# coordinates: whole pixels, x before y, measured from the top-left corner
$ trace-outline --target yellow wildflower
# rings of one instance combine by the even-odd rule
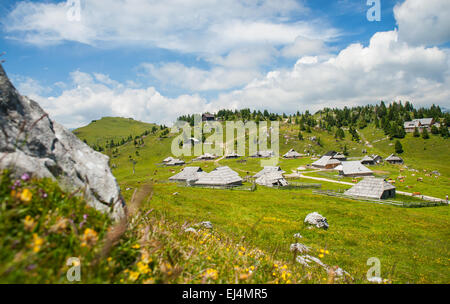
[[[27,215],[24,221],[25,230],[30,231],[32,231],[33,230],[35,226],[35,222],[33,218],[31,216]]]
[[[34,253],[38,253],[39,252],[42,245],[44,241],[43,239],[39,237],[35,232],[33,235],[33,251]]]
[[[148,266],[148,264],[144,263],[141,261],[137,263],[137,267],[139,272],[143,274],[147,274],[150,270]]]
[[[324,256],[324,254],[319,254],[319,258],[323,258]]]
[[[136,244],[131,247],[134,249],[139,249],[140,247],[140,245],[138,244]]]
[[[154,278],[150,278],[145,280],[144,279],[143,284],[154,284],[155,282]]]
[[[98,239],[98,236],[96,231],[92,229],[88,228],[86,228],[82,237],[81,238],[82,243],[81,246],[84,247],[88,245],[92,245],[96,243]]]
[[[140,273],[139,272],[131,271],[129,273],[129,280],[134,281],[136,281],[139,277]]]
[[[21,201],[26,203],[30,202],[32,198],[32,194],[30,190],[28,189],[24,189],[20,195],[20,199]]]
[[[150,257],[148,252],[146,251],[145,250],[142,254],[141,258],[142,262],[146,263],[147,264],[151,263],[153,261],[151,257]]]
[[[206,270],[205,275],[204,273],[205,278],[210,278],[214,280],[216,280],[218,277],[218,271],[214,269],[209,268],[209,269]]]

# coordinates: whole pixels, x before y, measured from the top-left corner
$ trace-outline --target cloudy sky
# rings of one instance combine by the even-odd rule
[[[450,109],[450,0],[380,0],[380,21],[368,21],[367,12],[379,1],[355,0],[115,0],[47,0],[25,1],[1,0],[0,5],[0,52],[6,51],[4,67],[18,89],[41,104],[55,120],[70,128],[77,127],[104,116],[125,116],[145,121],[169,124],[182,114],[217,110],[223,108],[245,108],[291,113],[328,107],[338,107],[375,103],[379,101],[408,100],[419,106],[435,104]]]

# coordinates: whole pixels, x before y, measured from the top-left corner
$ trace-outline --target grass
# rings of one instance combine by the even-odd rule
[[[131,134],[132,137],[139,136],[146,131],[151,131],[155,125],[134,120],[130,118],[110,117],[104,117],[99,120],[92,121],[89,125],[77,129],[73,131],[80,139],[85,140],[90,145],[104,146],[107,140],[108,141],[114,140],[115,143],[119,143],[122,138],[126,140]]]
[[[332,254],[326,262],[332,265],[338,265],[352,274],[360,282],[366,282],[364,278],[368,268],[366,262],[369,257],[378,257],[382,263],[382,275],[387,275],[394,283],[424,283],[449,282],[450,278],[445,271],[449,264],[450,249],[447,241],[450,236],[445,227],[449,224],[448,207],[409,209],[372,204],[339,198],[331,198],[313,194],[311,189],[283,191],[260,187],[254,192],[185,188],[163,181],[183,168],[158,167],[154,165],[170,154],[171,138],[162,139],[149,137],[140,151],[141,156],[136,167],[136,174],[132,174],[130,165],[125,156],[134,154],[134,147],[126,145],[120,149],[120,156],[113,162],[118,165],[114,172],[123,188],[138,188],[140,184],[150,180],[155,182],[152,207],[168,220],[180,223],[187,221],[211,221],[222,234],[234,238],[244,237],[250,244],[268,252],[274,252],[278,259],[289,259],[289,245],[293,242],[292,235],[299,232],[306,237],[300,241],[315,248],[328,248]],[[419,190],[426,194],[441,197],[449,190],[449,171],[446,164],[429,160],[428,153],[441,155],[446,139],[434,137],[427,153],[407,153],[403,156],[408,168],[439,170],[441,177],[431,179],[424,178],[423,183],[408,177],[404,183],[396,182],[398,189],[411,192]],[[259,159],[246,158],[246,162],[242,163],[235,159],[194,163],[209,171],[220,165],[228,165],[242,176],[258,172],[261,168]],[[369,153],[376,153],[385,156],[393,152],[389,139],[378,142],[371,147],[345,139],[338,143],[338,147],[346,144],[351,157],[362,157],[361,150],[366,148]],[[316,210],[328,218],[331,228],[327,231],[308,230],[303,224],[304,216]],[[374,167],[376,175],[397,178],[400,174],[409,176],[415,173],[400,166],[383,165]],[[333,134],[323,131],[313,130],[312,135],[320,137],[324,147],[316,146],[318,151],[338,150]],[[309,157],[293,160],[280,159],[279,165],[288,173],[297,168],[312,162]],[[288,143],[281,143],[280,155],[293,148],[301,153],[312,141],[289,139]],[[385,136],[370,126],[360,131],[369,142]],[[323,190],[344,190],[351,186],[320,181]],[[286,131],[294,138],[296,126],[282,125],[280,134],[283,139]],[[412,146],[417,139],[408,135],[402,142],[406,151],[410,141]],[[409,197],[397,196],[401,201],[411,202]],[[297,182],[317,182],[298,178]],[[318,177],[335,178],[332,174]],[[124,192],[128,198],[133,190]],[[277,220],[262,220],[270,217]],[[313,176],[319,173],[305,173]],[[415,188],[406,188],[410,184]]]
[[[1,183],[2,210],[0,227],[2,237],[0,282],[65,282],[65,260],[70,256],[82,256],[84,277],[82,282],[145,283],[310,283],[335,282],[332,275],[317,267],[305,268],[295,261],[293,254],[289,249],[292,243],[301,242],[311,248],[310,254],[319,258],[328,265],[340,267],[350,273],[353,279],[347,278],[345,282],[366,283],[367,261],[372,256],[381,260],[381,276],[395,283],[449,283],[450,279],[448,272],[450,252],[449,207],[404,208],[366,203],[348,199],[314,194],[312,189],[281,190],[259,187],[255,192],[181,187],[166,180],[184,167],[162,167],[157,164],[171,154],[170,147],[174,134],[160,139],[159,133],[147,135],[142,146],[136,146],[131,142],[119,147],[110,162],[128,204],[134,207],[125,224],[117,228],[100,214],[85,206],[81,199],[66,194],[49,181],[33,180],[17,189],[21,194],[26,187],[32,192],[32,203],[23,205],[21,199],[11,194],[12,179],[4,174]],[[374,167],[378,176],[388,176],[396,181],[397,189],[442,197],[449,191],[450,172],[448,165],[447,140],[432,135],[428,141],[408,135],[402,142],[406,167],[385,165]],[[314,129],[311,134],[303,133],[305,137],[316,136],[321,138],[322,147],[307,139],[301,141],[297,140],[298,126],[281,124],[281,138],[288,135],[288,141],[280,143],[282,155],[292,147],[301,153],[311,145],[317,154],[332,150],[340,150],[346,145],[351,157],[361,157],[362,148],[385,157],[394,151],[389,140],[377,141],[385,136],[382,132],[370,126],[360,131],[371,146],[350,141],[347,131],[345,140],[337,141],[331,133]],[[98,144],[106,136],[128,136],[131,130],[124,126],[135,122],[122,119],[116,124],[110,118],[97,121],[84,130],[77,130],[78,136]],[[44,220],[48,214],[55,224],[62,218],[70,218],[72,209],[76,210],[75,225],[81,225],[83,213],[90,212],[84,227],[95,230],[97,238],[87,249],[82,246],[84,233],[75,233],[69,229],[62,231],[56,239]],[[245,163],[229,160],[194,163],[208,172],[221,165],[228,165],[242,176],[258,172],[261,168],[260,160],[247,158]],[[309,229],[303,222],[306,215],[314,210],[327,217],[330,226],[329,230]],[[293,160],[280,159],[279,165],[288,173],[311,162],[309,157]],[[321,181],[322,190],[343,190],[351,186]],[[48,246],[33,254],[33,232]],[[28,214],[37,224],[32,232],[24,229],[24,221]],[[203,221],[212,221],[214,230],[202,229],[193,225]],[[41,187],[49,194],[50,201],[38,198]],[[327,172],[306,173],[334,179],[334,175]],[[438,178],[426,176],[431,170],[437,170],[442,174]],[[303,183],[318,182],[300,178],[292,180]],[[142,190],[152,186],[152,197]],[[139,135],[149,126],[142,125],[143,129],[132,131]],[[134,175],[130,159],[137,161]],[[403,184],[397,180],[398,175],[406,176]],[[299,240],[292,236],[298,232],[304,237]],[[118,130],[110,131],[109,122],[116,126]],[[190,227],[196,229],[197,233],[184,231]],[[396,198],[405,201],[412,198],[399,196]],[[193,157],[180,157],[189,163]],[[43,263],[29,271],[30,265]],[[418,176],[423,177],[423,182],[416,181]],[[413,167],[421,172],[409,171]],[[113,231],[121,231],[116,237]],[[23,254],[27,258],[16,259]],[[139,206],[133,203],[140,200]]]
[[[91,208],[80,198],[64,192],[53,181],[33,179],[16,180],[6,171],[0,175],[0,196],[2,197],[0,219],[0,283],[71,283],[65,278],[70,266],[66,264],[69,258],[77,257],[81,272],[81,283],[284,283],[318,283],[326,281],[332,283],[339,279],[349,281],[350,277],[336,278],[318,267],[312,267],[306,271],[297,263],[289,263],[277,260],[273,256],[247,243],[243,238],[235,239],[223,236],[217,231],[195,226],[186,221],[182,224],[172,221],[167,221],[160,212],[153,212],[148,205],[150,191],[141,191],[133,197],[140,199],[129,201],[130,213],[125,221],[114,224],[106,216]],[[135,203],[140,207],[134,209]],[[187,231],[191,226],[196,228]]]

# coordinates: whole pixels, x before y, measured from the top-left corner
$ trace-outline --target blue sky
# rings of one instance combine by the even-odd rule
[[[316,110],[324,106],[338,106],[373,103],[379,100],[409,100],[420,105],[435,103],[448,107],[449,80],[448,58],[450,6],[446,0],[381,0],[381,22],[369,22],[365,14],[369,8],[365,0],[319,0],[299,1],[233,0],[227,1],[205,0],[180,1],[124,0],[13,1],[3,0],[0,4],[1,31],[0,52],[6,51],[4,67],[20,91],[36,100],[58,121],[70,127],[79,126],[99,117],[108,115],[131,116],[142,120],[168,123],[181,114],[224,108],[250,107],[290,113],[307,110]],[[80,4],[80,20],[69,20],[66,13],[71,9],[67,3]]]

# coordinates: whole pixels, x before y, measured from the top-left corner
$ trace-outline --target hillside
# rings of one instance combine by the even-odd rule
[[[178,167],[162,167],[158,165],[164,158],[171,155],[170,148],[174,133],[164,137],[159,130],[154,134],[150,134],[137,144],[130,142],[118,147],[110,162],[126,199],[130,200],[135,189],[140,189],[144,183],[152,183],[154,191],[150,206],[154,209],[153,213],[172,223],[211,221],[215,231],[224,237],[246,240],[247,244],[269,253],[275,258],[294,267],[289,246],[296,241],[292,236],[299,232],[304,238],[299,241],[316,250],[325,249],[332,253],[321,258],[329,265],[337,265],[350,273],[357,282],[366,283],[365,276],[368,269],[366,262],[369,257],[378,257],[382,264],[382,276],[396,283],[424,283],[449,282],[450,278],[446,271],[449,266],[450,247],[446,241],[450,236],[446,228],[450,223],[448,207],[415,208],[411,209],[373,204],[335,197],[321,196],[310,189],[282,190],[258,187],[256,192],[202,189],[183,187],[167,182],[167,178],[179,171]],[[405,151],[402,155],[407,166],[390,165],[374,166],[376,175],[395,179],[401,174],[407,175],[405,183],[396,185],[399,190],[416,191],[443,198],[450,188],[449,154],[447,152],[448,140],[437,135],[430,135],[430,139],[415,138],[408,133],[401,141]],[[314,148],[314,153],[321,154],[329,150],[341,151],[345,145],[351,158],[363,157],[362,150],[387,156],[394,152],[393,140],[387,139],[382,130],[376,129],[371,123],[358,131],[363,139],[359,142],[352,141],[347,129],[343,139],[335,140],[334,133],[318,128],[311,128],[311,133],[304,132],[304,141],[296,138],[300,126],[281,122],[280,139],[280,155],[293,148],[302,153],[306,149]],[[246,159],[245,164],[234,160],[195,162],[207,172],[220,165],[228,165],[242,176],[260,171],[259,159]],[[308,230],[302,222],[307,213],[316,211],[327,217],[330,224],[329,231]],[[310,156],[294,160],[280,159],[279,165],[288,173],[300,166],[313,162]],[[322,181],[322,190],[346,189],[351,186]],[[325,177],[336,181],[338,176],[325,172],[312,172],[305,175]],[[426,176],[424,170],[439,170],[439,178]],[[320,137],[322,146],[308,139],[313,136]],[[417,199],[398,196],[398,200],[404,201]],[[302,183],[313,182],[304,178],[299,178]],[[418,176],[423,177],[423,183],[415,181]],[[224,266],[219,262],[215,262],[215,267]],[[182,157],[188,162],[193,157]],[[406,167],[420,171],[410,172]],[[135,163],[135,172],[133,175],[133,159]],[[100,133],[89,136],[101,137]]]
[[[104,117],[100,119],[92,121],[89,125],[74,130],[73,133],[81,139],[86,141],[90,146],[105,146],[106,142],[110,142],[112,139],[115,143],[119,143],[122,139],[126,140],[130,135],[133,139],[147,131],[150,132],[155,125],[134,120],[130,118],[110,117]]]

